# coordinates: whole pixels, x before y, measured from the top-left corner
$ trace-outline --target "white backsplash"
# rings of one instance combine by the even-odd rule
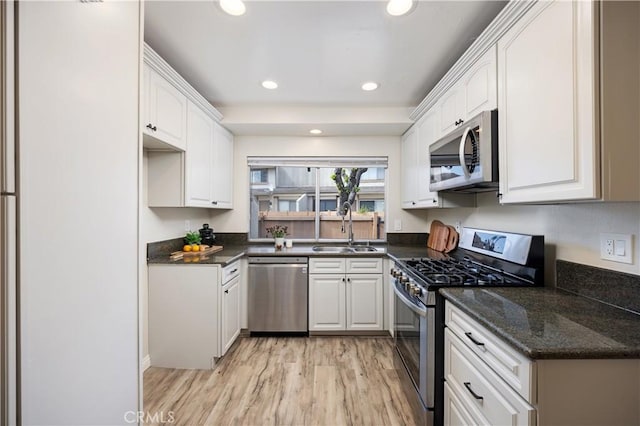
[[[640,275],[640,269],[638,260],[640,227],[640,203],[579,203],[552,205],[500,205],[494,193],[478,194],[478,208],[445,209],[429,210],[427,214],[428,223],[437,218],[448,225],[459,221],[465,226],[514,232],[544,235],[546,248],[547,266],[547,280],[553,279],[553,262],[556,258],[618,271]],[[623,264],[600,259],[599,244],[599,236],[601,232],[633,234],[633,264]]]

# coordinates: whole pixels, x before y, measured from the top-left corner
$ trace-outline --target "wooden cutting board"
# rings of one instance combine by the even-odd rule
[[[431,224],[427,246],[432,249],[437,251],[444,252],[447,246],[449,239],[449,235],[450,231],[448,227],[438,220],[434,220]]]
[[[202,245],[201,250],[196,252],[192,252],[178,251],[171,253],[170,258],[172,260],[178,260],[184,257],[189,257],[202,256],[214,253],[223,250],[223,246],[210,246]],[[202,251],[202,247],[206,248]]]

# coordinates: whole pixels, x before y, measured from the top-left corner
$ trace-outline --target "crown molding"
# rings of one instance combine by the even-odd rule
[[[474,63],[480,57],[500,39],[504,33],[528,11],[538,0],[511,0],[489,25],[449,70],[439,82],[434,87],[417,107],[410,113],[409,118],[415,121],[419,120],[442,96],[445,92],[451,88]]]
[[[179,90],[190,100],[217,122],[222,121],[223,115],[214,107],[194,88],[155,51],[145,42],[144,45],[144,54],[143,58],[145,63],[166,80]]]

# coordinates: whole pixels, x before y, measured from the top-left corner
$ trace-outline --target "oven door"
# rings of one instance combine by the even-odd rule
[[[435,306],[426,306],[417,299],[408,295],[397,279],[393,279],[395,296],[394,297],[395,311],[394,328],[395,344],[397,352],[402,361],[415,390],[425,408],[431,412],[434,406],[435,371]]]

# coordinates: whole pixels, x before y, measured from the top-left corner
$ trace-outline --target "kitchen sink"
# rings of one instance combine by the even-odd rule
[[[375,247],[367,246],[358,246],[354,247],[340,246],[315,246],[311,249],[316,252],[342,253],[372,252],[376,252],[378,251]]]
[[[357,246],[355,247],[351,247],[351,251],[352,250],[355,252],[376,252],[378,251],[377,248],[369,246]]]

